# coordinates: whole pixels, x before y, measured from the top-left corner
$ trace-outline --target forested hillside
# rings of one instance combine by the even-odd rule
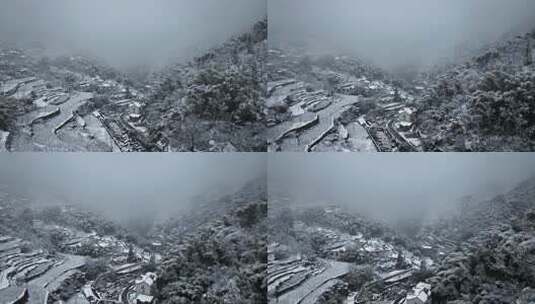
[[[267,44],[267,19],[255,24],[250,32],[238,36],[188,63],[166,68],[163,72],[153,75],[153,79],[157,84],[145,110],[149,130],[155,141],[163,139],[168,142],[172,150],[183,151],[236,151],[265,151],[265,141],[263,137],[263,117],[265,78],[264,68]]]

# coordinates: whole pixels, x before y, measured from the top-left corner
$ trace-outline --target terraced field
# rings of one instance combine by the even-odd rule
[[[25,288],[21,287],[14,286],[6,288],[0,290],[0,303],[2,304],[11,303],[21,297],[22,297],[24,292],[25,292]]]
[[[0,238],[0,303],[9,303],[17,298],[26,288],[28,291],[28,297],[26,303],[44,304],[49,293],[59,288],[62,282],[78,271],[77,269],[85,264],[85,257],[70,255],[50,255],[41,250],[26,252],[25,243],[20,239],[5,236]]]
[[[337,129],[332,132],[314,147],[312,151],[317,152],[374,152],[378,151],[373,141],[365,128],[355,121],[344,126],[340,124]]]
[[[91,141],[85,138],[79,136],[75,141],[57,132],[65,127],[66,123],[74,118],[73,113],[77,111],[80,106],[87,102],[94,95],[91,93],[81,93],[72,94],[65,102],[57,105],[47,104],[30,113],[20,118],[18,123],[20,127],[12,135],[10,146],[10,151],[86,151],[95,148],[87,145]]]
[[[303,100],[293,105],[290,109],[292,116],[289,120],[285,121],[270,128],[268,128],[267,135],[270,151],[307,152],[315,151],[316,147],[321,146],[324,139],[329,135],[338,131],[335,122],[338,117],[351,106],[359,103],[359,99],[357,96],[343,95],[337,95],[333,97],[319,96],[314,95],[307,97],[302,97]],[[369,150],[374,150],[374,145],[365,130],[357,130],[352,126],[350,132],[343,132],[348,135],[343,139],[348,141],[347,149],[352,151]],[[325,149],[320,147],[319,151]]]
[[[331,281],[348,273],[350,269],[350,264],[328,260],[320,260],[321,268],[316,268],[312,267],[307,269],[302,269],[297,265],[283,267],[282,273],[275,272],[275,277],[271,272],[267,275],[275,286],[280,286],[280,281],[291,281],[293,284],[282,290],[280,294],[276,294],[270,297],[269,304],[276,304],[315,303],[318,297],[330,287]]]
[[[301,256],[296,256],[280,261],[270,262],[268,266],[268,293],[276,297],[294,288],[315,274],[323,271],[324,269],[321,264],[315,264],[302,258]]]

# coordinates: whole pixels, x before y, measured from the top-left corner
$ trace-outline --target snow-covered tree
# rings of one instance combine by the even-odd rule
[[[529,66],[533,64],[533,58],[531,44],[531,40],[529,36],[527,39],[524,63],[527,66]]]
[[[128,263],[132,263],[136,261],[136,257],[134,251],[132,243],[131,245],[130,243],[128,251],[127,260]]]

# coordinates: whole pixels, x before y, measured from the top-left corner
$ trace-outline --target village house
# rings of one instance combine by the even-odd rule
[[[154,298],[153,296],[149,296],[140,294],[135,298],[135,304],[150,304],[154,303]]]
[[[358,90],[357,86],[353,83],[349,82],[351,83],[346,83],[342,84],[337,87],[337,91],[342,94],[349,95],[358,95]]]
[[[413,107],[404,107],[398,111],[398,119],[404,121],[412,121],[416,112],[416,109]]]
[[[420,282],[413,288],[412,292],[408,294],[405,300],[405,304],[424,304],[429,303],[428,301],[430,297],[431,285],[426,283]]]
[[[135,280],[135,290],[138,294],[149,295],[150,295],[152,286],[156,280],[156,274],[152,272],[148,272],[144,274],[140,277],[141,278]]]
[[[407,132],[411,131],[412,127],[413,127],[413,123],[409,121],[402,121],[398,123],[398,128],[400,132]]]

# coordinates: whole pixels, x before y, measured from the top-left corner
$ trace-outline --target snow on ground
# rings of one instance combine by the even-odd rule
[[[322,272],[308,279],[294,289],[276,298],[270,299],[270,304],[290,304],[299,303],[302,301],[306,301],[302,303],[314,303],[313,301],[316,297],[316,290],[323,290],[324,284],[332,280],[348,273],[350,269],[350,264],[346,263],[328,260],[323,260],[327,268]]]
[[[316,143],[320,137],[332,128],[333,119],[337,117],[350,106],[359,102],[358,96],[340,95],[335,98],[333,97],[332,103],[326,107],[317,111],[313,114],[319,117],[318,123],[313,124],[306,128],[283,137],[277,141],[281,136],[294,126],[296,122],[302,120],[301,116],[306,113],[313,113],[305,111],[301,115],[295,116],[291,119],[268,129],[267,136],[273,150],[275,146],[279,146],[282,151],[287,151],[302,152],[306,150],[306,147],[313,148],[312,145]],[[299,109],[295,109],[296,113],[300,113]],[[359,140],[365,141],[367,136]]]

